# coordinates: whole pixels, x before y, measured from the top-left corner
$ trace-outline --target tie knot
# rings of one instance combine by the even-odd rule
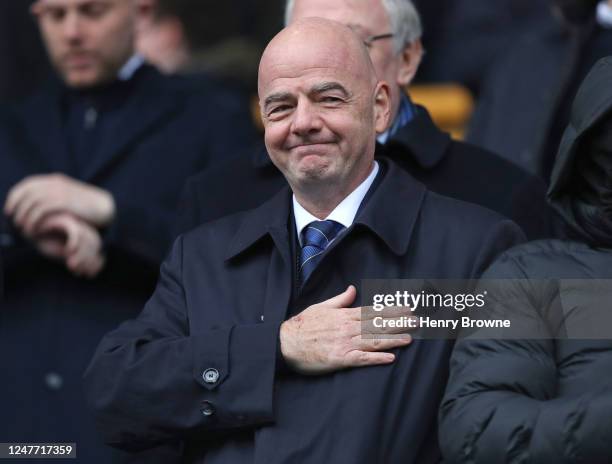
[[[314,246],[323,250],[329,245],[344,228],[343,225],[335,221],[329,220],[323,221],[313,221],[305,227],[302,233],[303,242],[302,246]]]

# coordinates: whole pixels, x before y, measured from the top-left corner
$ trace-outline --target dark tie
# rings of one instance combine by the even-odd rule
[[[302,246],[300,256],[300,283],[303,284],[308,278],[316,267],[321,258],[324,251],[334,239],[344,228],[343,224],[330,220],[323,221],[313,221],[304,228],[302,232]]]

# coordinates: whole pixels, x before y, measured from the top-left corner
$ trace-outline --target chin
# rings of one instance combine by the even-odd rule
[[[297,177],[304,180],[316,180],[323,179],[329,176],[330,163],[326,160],[317,156],[313,156],[302,160],[299,164],[297,171]]]
[[[72,88],[82,89],[87,88],[94,87],[104,82],[99,73],[93,72],[80,72],[68,71],[63,74],[66,85]]]

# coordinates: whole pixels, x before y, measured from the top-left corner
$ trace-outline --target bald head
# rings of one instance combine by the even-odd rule
[[[267,149],[272,161],[286,177],[299,203],[317,217],[322,218],[363,181],[372,170],[376,135],[384,131],[388,125],[390,109],[388,84],[378,81],[367,51],[361,40],[348,28],[334,21],[318,18],[308,18],[293,23],[277,35],[266,48],[260,63],[258,88]]]
[[[294,22],[275,36],[266,48],[260,61],[258,87],[261,96],[261,85],[269,76],[271,72],[276,72],[279,68],[289,69],[295,62],[299,62],[299,67],[340,67],[351,71],[359,80],[369,83],[373,88],[377,82],[376,74],[366,47],[358,36],[349,28],[337,22],[321,18],[306,18]]]

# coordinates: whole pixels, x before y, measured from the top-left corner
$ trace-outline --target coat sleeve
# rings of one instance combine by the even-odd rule
[[[152,204],[145,205],[134,202],[127,195],[123,195],[112,192],[116,209],[115,217],[112,224],[104,230],[103,235],[105,246],[113,252],[128,253],[136,256],[157,267],[162,260],[172,242],[172,228],[175,221],[175,214],[171,211]]]
[[[612,425],[612,396],[607,385],[578,397],[554,399],[556,376],[552,344],[541,341],[504,342],[464,340],[458,343],[452,358],[450,379],[440,412],[440,443],[445,462],[483,464],[498,462],[518,463],[523,462],[544,463],[609,462],[610,454],[609,442]]]
[[[182,237],[178,238],[162,269],[159,283],[153,295],[138,318],[124,323],[102,340],[84,376],[88,402],[94,411],[98,427],[107,443],[126,450],[137,450],[185,438],[194,433],[205,439],[207,433],[230,433],[234,429],[258,426],[273,421],[273,393],[277,359],[279,324],[236,325],[228,328],[211,328],[197,332],[191,332],[182,280]],[[207,381],[203,375],[208,372]]]
[[[541,310],[541,296],[515,282],[508,281],[507,293],[502,294],[504,301],[514,300],[512,324],[518,323],[522,331],[528,331],[525,338],[504,339],[479,337],[479,331],[456,343],[451,359],[449,382],[440,408],[439,423],[440,444],[445,463],[546,462],[564,463],[583,462],[602,462],[602,456],[609,456],[610,430],[612,426],[612,398],[608,385],[573,398],[557,398],[558,376],[556,357],[557,346],[551,335],[554,326],[549,323],[549,315]],[[518,279],[526,277],[519,273],[507,272],[496,265],[485,274],[485,278],[501,275]],[[550,291],[543,291],[543,295],[550,295]]]

